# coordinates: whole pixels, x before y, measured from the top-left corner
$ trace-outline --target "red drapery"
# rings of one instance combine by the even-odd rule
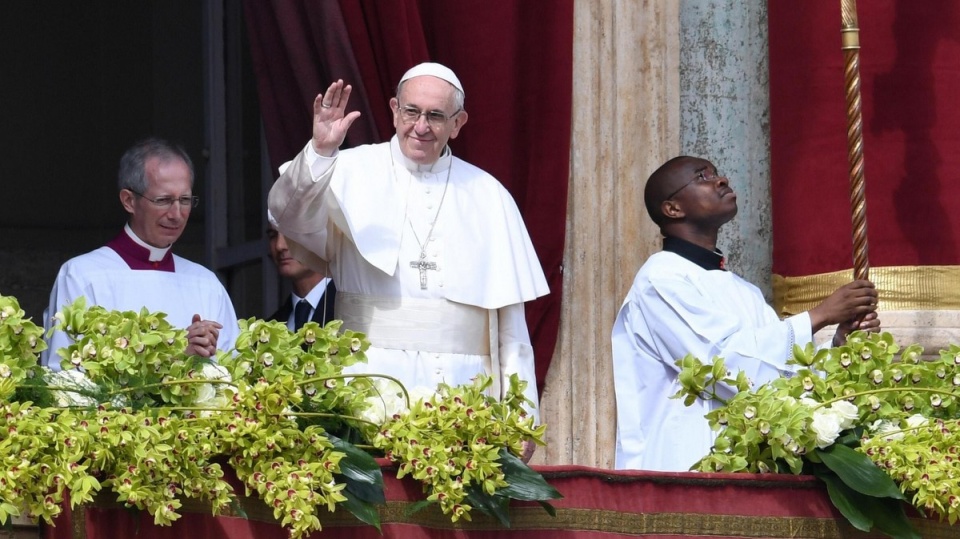
[[[960,4],[951,0],[931,0],[920,2],[874,0],[858,3],[860,40],[870,266],[955,265],[960,263],[960,215],[952,207],[960,197],[960,145],[960,105],[955,94],[960,80]],[[840,47],[840,1],[792,2],[769,1],[769,27],[774,273],[785,276],[816,275],[852,267],[851,230],[842,51]]]
[[[411,66],[424,61],[437,61],[452,68],[465,86],[470,122],[451,145],[456,155],[492,173],[512,193],[520,209],[545,272],[552,294],[526,305],[527,320],[537,361],[537,383],[541,392],[556,342],[559,323],[571,129],[573,0],[538,1],[428,0],[313,2],[299,1],[244,3],[268,146],[274,168],[293,157],[308,140],[313,98],[334,79],[341,78],[355,86],[350,108],[362,111],[361,125],[354,125],[345,144],[350,146],[387,140],[393,132],[387,104],[401,75]]]
[[[380,506],[382,533],[371,526],[362,525],[344,510],[317,513],[325,529],[309,537],[316,539],[347,536],[356,539],[400,538],[405,539],[607,539],[628,537],[743,539],[758,537],[804,539],[874,538],[877,534],[863,534],[850,527],[832,506],[822,483],[811,476],[614,471],[575,466],[544,466],[536,467],[565,497],[553,502],[557,514],[553,518],[534,502],[513,503],[510,510],[511,528],[500,526],[495,519],[474,511],[472,520],[453,523],[434,506],[409,514],[410,505],[423,498],[422,486],[408,477],[398,481],[392,468],[384,468],[386,506]],[[189,499],[180,511],[182,518],[168,527],[153,526],[150,514],[121,508],[113,495],[101,496],[102,503],[86,508],[84,522],[64,514],[56,519],[57,527],[46,529],[46,539],[84,539],[132,537],[143,539],[180,539],[187,536],[208,539],[284,539],[288,534],[272,518],[272,510],[255,498],[242,497],[242,488],[228,469],[227,474],[240,498],[229,516],[211,517],[209,506]],[[922,537],[955,537],[957,531],[935,518],[913,518],[913,523]],[[247,518],[237,517],[240,507]]]

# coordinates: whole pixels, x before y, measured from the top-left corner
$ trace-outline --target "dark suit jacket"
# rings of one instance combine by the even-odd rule
[[[332,280],[328,284],[322,298],[322,304],[316,307],[311,320],[318,323],[322,326],[335,318],[334,313],[334,309],[336,293],[336,289]],[[289,319],[293,309],[292,301],[292,297],[288,296],[280,309],[267,319],[285,322]]]

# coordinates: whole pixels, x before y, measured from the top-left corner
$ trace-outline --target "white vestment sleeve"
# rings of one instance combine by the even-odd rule
[[[679,278],[657,278],[642,290],[636,304],[628,306],[628,314],[629,328],[648,324],[653,345],[667,368],[680,372],[674,361],[690,353],[707,363],[717,356],[724,358],[728,370],[733,373],[743,371],[755,385],[792,372],[785,364],[792,355],[792,344],[803,345],[813,340],[809,317],[806,313],[781,321],[767,304],[757,304],[750,316],[759,318],[759,323],[744,320],[737,306],[720,304],[710,301],[687,281]],[[725,397],[734,395],[730,391]]]
[[[536,381],[534,357],[525,318],[524,304],[511,304],[497,310],[499,321],[499,350],[501,398],[509,387],[509,378],[511,374],[517,374],[520,379],[528,382],[524,394],[533,404],[532,408],[527,411],[533,414],[538,424],[540,420],[539,415],[538,391]]]
[[[235,346],[237,337],[239,336],[239,326],[236,313],[230,297],[224,292],[221,296],[216,321],[223,326],[219,333],[217,340],[217,349],[224,351],[232,351]]]
[[[328,245],[330,231],[328,225],[332,222],[349,237],[349,232],[344,225],[343,214],[329,188],[338,154],[328,158],[317,154],[309,142],[304,149],[291,161],[283,164],[280,168],[281,175],[272,188],[268,198],[269,211],[279,231],[287,238],[291,253],[294,258],[315,270],[327,273],[327,262],[330,257]]]
[[[64,265],[60,269],[51,291],[49,303],[43,314],[43,323],[45,335],[55,324],[54,315],[61,310],[63,306],[73,303],[79,296],[86,296],[88,308],[93,305],[93,299],[89,295],[85,285],[86,281],[77,280],[66,270],[68,266]],[[71,345],[72,341],[64,332],[57,330],[47,340],[47,349],[41,354],[41,365],[47,366],[54,371],[61,371],[60,357],[57,353],[58,349]]]
[[[615,320],[611,336],[617,409],[617,440],[616,467],[668,471],[687,470],[711,450],[715,435],[704,415],[717,406],[719,401],[698,399],[688,407],[680,400],[671,398],[680,388],[676,360],[689,354],[707,363],[720,356],[731,373],[744,372],[754,386],[794,373],[797,367],[787,364],[795,344],[802,347],[813,341],[810,320],[807,312],[781,321],[758,288],[732,273],[716,269],[706,269],[674,253],[664,251],[651,256],[639,271]],[[728,399],[735,393],[731,387],[717,386],[721,398]]]

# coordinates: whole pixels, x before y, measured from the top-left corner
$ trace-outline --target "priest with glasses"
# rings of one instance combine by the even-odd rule
[[[69,260],[60,269],[51,292],[49,305],[44,314],[45,331],[51,328],[55,313],[81,296],[85,297],[88,306],[98,305],[113,310],[138,312],[145,307],[150,311],[167,313],[167,319],[174,327],[186,329],[188,343],[185,353],[215,359],[217,349],[232,350],[239,330],[235,311],[228,293],[214,273],[202,266],[171,253],[173,244],[179,239],[199,198],[193,194],[194,169],[191,159],[181,147],[161,139],[148,138],[128,149],[121,158],[118,177],[119,199],[129,218],[122,231],[104,246]],[[55,371],[62,367],[57,350],[70,344],[70,338],[61,331],[54,331],[40,361]]]
[[[493,176],[453,155],[447,144],[467,124],[463,87],[451,69],[436,63],[423,63],[406,71],[390,103],[396,135],[388,142],[338,150],[359,112],[345,112],[352,88],[339,79],[314,100],[313,138],[292,161],[284,165],[269,198],[269,208],[294,257],[317,268],[327,268],[338,289],[335,312],[347,328],[366,333],[371,341],[367,364],[356,366],[355,371],[386,374],[400,379],[407,388],[468,384],[479,372],[494,377],[493,395],[500,398],[512,373],[528,383],[525,396],[537,403],[533,353],[522,304],[550,292],[515,201]]]

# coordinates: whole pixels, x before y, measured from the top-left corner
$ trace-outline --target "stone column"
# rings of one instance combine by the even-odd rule
[[[738,195],[739,216],[722,228],[718,244],[727,256],[728,267],[756,285],[771,299],[772,243],[770,188],[768,30],[766,2],[746,2],[735,0],[682,0],[680,12],[682,44],[680,51],[680,153],[710,159],[730,180]]]
[[[603,467],[614,466],[615,410],[611,361],[610,333],[614,318],[636,272],[648,255],[660,249],[658,233],[644,210],[642,190],[646,178],[661,163],[679,151],[680,108],[679,103],[679,4],[673,0],[643,1],[627,0],[575,1],[573,140],[564,272],[564,297],[559,340],[542,401],[543,420],[548,426],[548,447],[539,449],[532,462],[543,464],[576,464]]]

